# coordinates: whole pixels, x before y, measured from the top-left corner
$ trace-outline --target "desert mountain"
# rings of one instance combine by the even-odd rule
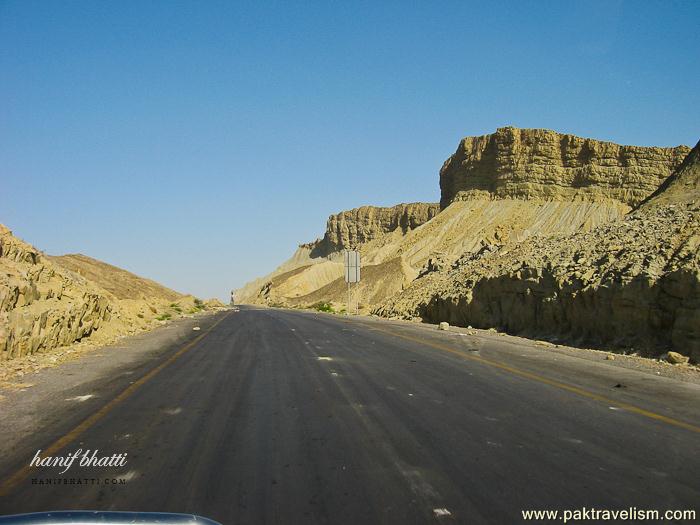
[[[585,232],[622,218],[659,187],[681,163],[689,151],[689,147],[664,148],[627,146],[543,130],[506,127],[488,135],[464,138],[440,170],[441,201],[439,206],[428,204],[401,205],[391,208],[364,207],[330,216],[323,239],[303,246],[272,274],[248,284],[239,293],[239,299],[244,302],[298,306],[309,306],[321,301],[343,305],[347,289],[342,278],[342,249],[357,248],[363,256],[363,279],[355,290],[356,298],[366,311],[409,287],[417,277],[448,268],[465,254],[479,253],[483,248],[523,242],[533,236],[550,236]]]
[[[681,165],[644,204],[622,218],[583,232],[566,235],[536,236],[523,242],[489,246],[475,253],[466,253],[448,268],[425,275],[413,282],[410,287],[377,308],[377,313],[388,316],[415,317],[431,321],[448,321],[461,326],[496,327],[511,333],[603,346],[630,347],[649,355],[657,355],[666,350],[674,350],[700,362],[700,159],[699,142]]]
[[[15,237],[9,229],[0,224],[0,361],[47,351],[88,339],[98,344],[110,341],[118,336],[144,330],[168,318],[204,309],[207,305],[190,296],[184,296],[148,279],[144,279],[124,270],[82,255],[47,256],[29,244]]]

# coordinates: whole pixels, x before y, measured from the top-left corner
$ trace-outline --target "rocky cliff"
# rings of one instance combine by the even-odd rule
[[[377,313],[388,316],[419,317],[433,322],[444,321],[463,326],[496,327],[511,333],[570,341],[582,344],[632,348],[649,355],[658,355],[667,350],[674,350],[700,362],[700,163],[700,142],[677,170],[651,199],[622,219],[598,226],[590,231],[556,236],[535,236],[523,241],[484,246],[480,251],[465,254],[447,269],[426,270],[412,285],[377,309]]]
[[[250,282],[234,292],[238,301],[246,303],[283,304],[289,299],[308,295],[336,280],[341,278],[343,269],[341,252],[345,249],[355,249],[373,240],[392,234],[403,236],[424,224],[434,217],[440,210],[438,203],[410,203],[387,207],[365,206],[331,215],[328,219],[324,237],[316,241],[300,245],[293,256],[268,275]]]
[[[258,289],[254,302],[301,307],[330,302],[337,310],[345,305],[347,290],[335,252],[350,246],[362,252],[363,280],[354,290],[354,302],[380,315],[450,322],[457,325],[501,328],[505,331],[544,338],[557,338],[590,345],[630,347],[656,355],[665,349],[697,353],[698,300],[697,295],[697,211],[692,203],[699,184],[693,173],[697,149],[685,159],[690,147],[662,148],[626,146],[549,131],[502,128],[490,135],[465,138],[440,171],[442,211],[421,207],[416,223],[401,222],[402,211],[360,208],[331,217],[323,240],[303,248],[310,254],[305,263],[284,269]]]
[[[648,209],[655,206],[674,203],[680,203],[694,201],[700,202],[700,148],[696,145],[676,171],[650,196],[639,206],[643,209]]]
[[[15,237],[9,229],[0,224],[0,361],[20,358],[85,341],[100,344],[111,341],[116,337],[146,329],[170,318],[194,313],[216,304],[202,302],[191,296],[184,296],[154,282],[113,266],[82,255],[52,257],[44,254],[29,244]],[[7,370],[5,366],[0,372],[0,384]]]
[[[113,313],[113,301],[108,294],[92,285],[88,281],[63,270],[30,245],[14,237],[10,230],[0,224],[0,325],[0,360],[5,360],[66,345],[90,335],[95,330],[110,320]]]
[[[514,198],[560,200],[583,200],[614,199],[634,207],[657,189],[690,151],[685,145],[672,148],[627,146],[541,129],[523,129],[504,127],[489,135],[464,138],[453,155],[445,162],[440,172],[441,207],[445,208],[452,202],[483,193],[499,198]]]
[[[347,249],[354,249],[360,244],[368,242],[384,234],[398,230],[405,234],[408,231],[416,228],[427,222],[440,212],[440,206],[436,203],[410,203],[387,207],[365,206],[331,215],[328,220],[325,234],[319,245],[323,252],[330,253]]]

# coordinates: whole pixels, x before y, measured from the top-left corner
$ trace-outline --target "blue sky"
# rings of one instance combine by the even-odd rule
[[[696,143],[700,136],[697,109],[700,105],[700,2],[408,2],[346,2],[0,1],[0,221],[37,247],[51,254],[81,252],[157,280],[176,289],[206,297],[226,297],[228,290],[273,269],[300,244],[321,236],[328,214],[360,205],[439,200],[438,170],[463,136],[488,133],[501,126],[540,127],[629,144],[667,146]]]

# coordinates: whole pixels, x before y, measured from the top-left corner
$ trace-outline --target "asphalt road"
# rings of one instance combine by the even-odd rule
[[[201,514],[226,524],[521,523],[523,509],[700,509],[700,388],[506,341],[439,332],[430,327],[281,310],[246,308],[221,315],[186,340],[142,364],[133,375],[103,378],[91,403],[66,403],[64,410],[53,410],[51,424],[29,437],[3,462],[0,514],[65,509],[165,511]],[[60,477],[60,468],[26,468],[37,449],[62,457],[78,449],[99,451],[99,456],[128,453],[125,467],[72,467]],[[73,480],[73,484],[38,484],[54,478]]]

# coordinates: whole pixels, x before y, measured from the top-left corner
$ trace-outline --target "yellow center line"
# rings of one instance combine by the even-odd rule
[[[700,426],[695,425],[660,414],[589,391],[578,387],[554,380],[504,364],[486,359],[480,356],[468,354],[441,344],[432,342],[416,337],[395,333],[396,332],[359,322],[369,328],[396,337],[417,343],[456,355],[464,359],[473,361],[508,372],[515,375],[564,390],[586,398],[606,403],[645,417],[694,432],[700,433]]]
[[[211,332],[214,328],[230,314],[226,314],[209,328],[162,363],[131,384],[114,398],[84,420],[74,428],[46,448],[43,452],[45,456],[52,456],[74,441],[82,434],[94,425],[118,405],[132,395],[135,391],[184,354]],[[28,476],[31,471],[32,466],[26,465],[14,473],[0,484],[0,496],[5,496],[19,483]]]

